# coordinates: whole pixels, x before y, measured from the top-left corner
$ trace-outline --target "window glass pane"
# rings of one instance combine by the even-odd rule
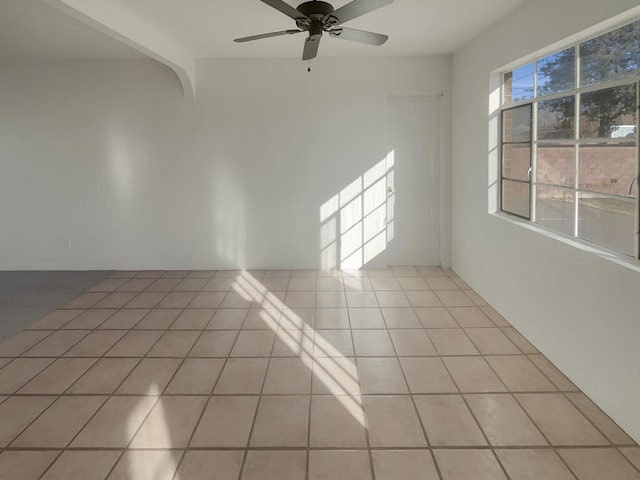
[[[546,142],[537,145],[536,170],[536,182],[540,183],[570,187],[575,186],[575,148],[574,144],[558,144]]]
[[[580,44],[580,65],[581,85],[583,86],[620,78],[637,73],[640,65],[640,20],[633,23]]]
[[[622,197],[612,197],[580,192],[578,218],[579,237],[629,255],[634,255],[635,233],[635,200]]]
[[[503,169],[502,176],[506,178],[525,181],[529,181],[529,171],[531,164],[531,149],[530,144],[507,144],[503,146]]]
[[[503,111],[503,142],[531,142],[531,120],[532,106],[529,104],[523,106]]]
[[[574,236],[575,203],[574,192],[570,190],[541,186],[536,186],[536,222],[557,231]]]
[[[572,48],[553,54],[538,60],[537,65],[537,96],[547,95],[572,89],[575,87],[575,48]]]
[[[613,138],[633,138],[637,135],[635,131],[636,119],[636,84],[608,88],[580,95],[580,138],[597,139],[603,140]]]
[[[503,180],[502,185],[502,210],[527,218],[530,218],[530,187],[529,183],[512,181],[508,180]]]
[[[533,98],[534,86],[534,64],[532,63],[526,65],[505,74],[504,78],[503,93],[503,100],[505,104],[508,104]]]
[[[637,184],[637,149],[635,141],[628,143],[603,143],[581,144],[579,152],[579,188],[591,191],[631,197],[635,199]]]
[[[550,100],[538,102],[537,133],[538,140],[550,140],[567,139],[571,140],[575,139],[575,95]]]

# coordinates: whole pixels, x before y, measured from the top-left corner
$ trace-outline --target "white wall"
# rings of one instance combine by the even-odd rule
[[[306,64],[296,60],[202,60],[197,67],[198,96],[192,106],[185,106],[180,84],[171,72],[152,61],[25,63],[2,63],[0,72],[0,269],[187,268],[320,268],[319,207],[386,155],[386,96],[393,94],[445,94],[444,124],[449,123],[450,57],[414,57],[410,58],[318,59],[307,74]],[[71,238],[71,248],[66,248],[66,239]]]
[[[454,55],[453,68],[453,199],[452,267],[491,304],[495,307],[611,416],[636,439],[640,441],[640,347],[640,268],[629,268],[549,237],[489,213],[488,190],[497,173],[487,168],[490,148],[488,121],[491,72],[636,6],[637,0],[538,0],[528,2]]]

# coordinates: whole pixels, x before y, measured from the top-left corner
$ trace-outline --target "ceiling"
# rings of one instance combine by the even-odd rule
[[[0,0],[0,58],[5,59],[89,59],[146,58],[143,54],[77,20],[39,0]]]
[[[258,0],[92,0],[96,3],[110,3],[161,31],[174,41],[182,45],[192,58],[225,57],[301,57],[303,45],[303,35],[287,36],[240,44],[232,42],[234,38],[268,32],[295,28],[294,21]],[[394,3],[348,23],[344,26],[387,34],[391,39],[379,48],[324,36],[320,48],[320,56],[342,56],[451,54],[482,31],[527,0],[395,0]],[[40,0],[0,0],[0,58],[136,58],[142,55],[75,19],[45,4]],[[349,0],[333,0],[333,7],[338,8]],[[293,7],[298,4],[287,0]]]

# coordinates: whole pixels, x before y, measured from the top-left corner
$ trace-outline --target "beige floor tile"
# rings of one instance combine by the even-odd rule
[[[264,394],[309,394],[311,390],[312,366],[312,361],[311,357],[304,357],[302,358],[275,358],[271,359],[267,373],[263,391]]]
[[[154,308],[163,300],[167,293],[161,292],[143,292],[138,294],[129,302],[124,306],[125,309],[136,308],[145,308],[147,309]]]
[[[349,316],[350,324],[352,329],[382,329],[386,328],[381,309],[379,308],[349,308]]]
[[[544,446],[549,445],[540,432],[512,396],[508,394],[489,394],[479,395],[465,395],[467,403],[492,446]]]
[[[198,292],[202,290],[207,282],[207,279],[193,278],[184,278],[174,289],[174,291],[181,291]]]
[[[155,450],[126,451],[109,476],[107,480],[172,480],[174,474],[182,456],[182,452],[178,451]]]
[[[39,479],[40,477],[55,459],[59,452],[55,451],[5,451],[0,456],[0,478],[8,480],[30,480]]]
[[[130,448],[183,448],[187,447],[201,414],[205,407],[208,397],[202,396],[162,396],[155,405],[131,442]]]
[[[111,331],[94,331],[85,337],[65,354],[66,357],[101,357],[116,343],[125,335],[126,330],[113,330]]]
[[[55,402],[19,436],[12,442],[12,447],[29,448],[65,448],[69,443],[107,399],[107,396],[62,396]]]
[[[348,292],[372,292],[373,290],[371,283],[369,279],[365,277],[361,277],[353,276],[349,274],[344,276],[344,280],[345,290]],[[358,302],[354,298],[351,303]],[[378,306],[376,305],[370,305],[373,306]],[[349,305],[349,298],[348,303]]]
[[[395,277],[372,277],[371,280],[372,287],[377,291],[398,291],[402,290],[401,285]]]
[[[315,309],[311,308],[291,308],[287,306],[281,308],[282,312],[279,328],[281,330],[300,329],[309,330],[313,329],[315,318],[314,320]]]
[[[503,333],[509,337],[512,342],[519,348],[522,353],[529,354],[535,354],[539,353],[537,349],[522,335],[518,331],[512,327],[502,327]]]
[[[310,439],[310,447],[331,448],[347,448],[366,447],[365,421],[361,398],[357,396],[313,396],[311,400]]]
[[[393,273],[397,277],[418,277],[419,273],[416,267],[410,266],[392,266],[391,269]]]
[[[456,386],[440,358],[414,357],[399,358],[410,390],[413,394],[457,393],[458,390]]]
[[[363,394],[403,394],[410,393],[403,376],[400,364],[396,358],[360,358],[358,361],[358,375]]]
[[[147,354],[153,345],[159,340],[162,335],[163,331],[147,330],[138,330],[134,331],[130,331],[115,345],[104,355],[108,357],[141,357]]]
[[[225,294],[222,292],[201,292],[197,294],[189,305],[189,308],[209,308],[214,309],[219,307],[223,299]]]
[[[96,285],[88,289],[87,292],[112,292],[116,290],[123,285],[129,281],[129,280],[122,278],[109,278],[100,282]]]
[[[416,308],[414,309],[423,327],[428,329],[449,328],[460,328],[453,317],[446,308],[440,307],[432,307],[430,308]]]
[[[144,358],[136,367],[118,389],[116,393],[122,395],[160,395],[180,365],[180,359],[164,359]]]
[[[397,279],[402,289],[406,291],[415,290],[431,290],[424,278],[420,277],[399,277]]]
[[[315,329],[346,329],[350,328],[349,316],[347,308],[318,308],[315,313]]]
[[[168,329],[171,325],[178,317],[183,310],[178,309],[153,309],[133,328],[137,329],[154,330],[154,329],[161,330]]]
[[[316,287],[318,291],[340,291],[345,289],[343,280],[341,275],[334,277],[327,277],[319,275],[317,279]]]
[[[484,355],[493,355],[516,354],[520,353],[519,349],[509,340],[499,328],[468,328],[464,331],[480,352]]]
[[[339,355],[338,351],[322,337],[323,332],[316,335],[312,329],[305,328],[296,330],[278,330],[271,355],[274,357],[304,357],[313,356],[314,347],[313,340],[317,335],[319,342],[318,354],[333,354]]]
[[[402,291],[381,291],[379,290],[375,292],[380,307],[389,308],[408,308],[412,306],[408,299],[406,294]],[[421,292],[411,291],[410,293],[423,293]]]
[[[64,451],[42,478],[42,480],[69,480],[73,479],[92,480],[104,480],[120,456],[120,451],[88,451]]]
[[[444,290],[458,290],[459,286],[449,277],[432,277],[425,280],[431,290],[437,291]]]
[[[561,460],[555,451],[550,449],[506,449],[504,450],[496,450],[497,456],[512,480],[575,480],[575,478]]]
[[[624,447],[620,448],[621,453],[636,467],[636,469],[640,470],[640,447],[636,446],[632,447]]]
[[[431,446],[439,447],[464,446],[485,446],[487,442],[461,395],[430,395],[428,396],[415,396],[414,399],[421,419]]]
[[[238,451],[187,451],[176,475],[176,479],[181,480],[238,480],[244,457],[244,452]]]
[[[79,358],[77,359],[58,359],[20,389],[17,393],[24,394],[61,394],[93,365],[98,360],[94,358]]]
[[[274,277],[272,278],[265,278],[260,282],[264,288],[265,288],[269,291],[286,291],[289,283],[289,277]]]
[[[309,480],[323,480],[327,479],[338,480],[371,480],[372,478],[368,452],[361,450],[314,450],[309,452]]]
[[[49,313],[27,327],[26,330],[52,330],[59,329],[84,312],[82,309],[69,309],[67,310],[55,310]],[[99,295],[105,295],[104,293]]]
[[[230,355],[233,357],[269,357],[272,350],[276,335],[273,331],[244,330],[240,332]]]
[[[408,299],[411,306],[416,307],[442,307],[443,304],[435,293],[431,291],[406,291],[405,293]]]
[[[316,300],[315,304],[316,308],[346,308],[347,306],[346,296],[344,291],[316,291]]]
[[[554,384],[559,389],[563,391],[579,391],[579,389],[546,358],[539,354],[528,355],[528,357]]]
[[[66,303],[63,308],[68,309],[86,309],[94,307],[95,308],[102,308],[96,305],[102,300],[108,297],[111,294],[105,293],[95,293],[84,293],[80,295],[72,300]],[[103,307],[106,308],[112,308],[108,306]],[[119,307],[113,307],[113,308],[121,308]]]
[[[213,316],[212,319],[207,327],[209,330],[232,329],[240,329],[249,311],[248,309],[218,309]]]
[[[351,331],[347,330],[324,330],[313,333],[313,355],[315,358],[324,357],[333,357],[354,356],[354,350]]]
[[[468,290],[472,288],[464,281],[459,277],[455,276],[449,278],[453,279],[452,280],[457,286],[459,288],[463,290]]]
[[[159,308],[186,308],[188,304],[192,302],[196,295],[196,292],[172,292],[167,294],[157,306]]]
[[[347,357],[314,358],[312,386],[312,394],[349,395],[360,395],[361,391],[355,359]]]
[[[91,309],[93,310],[88,310],[74,318],[74,319],[67,323],[61,328],[65,329],[83,329],[87,330],[96,329],[118,310],[113,309]]]
[[[346,294],[347,296],[347,303],[350,308],[377,308],[379,307],[375,293],[372,291],[356,291],[348,290]]]
[[[263,395],[261,398],[250,442],[251,447],[305,447],[307,443],[309,406],[310,397],[301,395],[293,396],[273,396]]]
[[[481,309],[477,307],[450,307],[448,310],[459,326],[463,328],[484,327],[494,327],[494,324],[487,315],[485,315]]]
[[[25,330],[15,334],[10,337],[3,340],[0,344],[0,357],[16,357],[33,347],[52,333],[51,331],[39,330],[33,330],[31,331]]]
[[[473,344],[461,329],[428,329],[427,332],[432,342],[440,355],[479,355],[478,351]]]
[[[189,358],[184,361],[167,387],[165,391],[166,394],[200,395],[203,394],[209,395],[213,389],[216,382],[223,367],[224,363],[224,359],[193,359]]]
[[[122,308],[137,296],[137,293],[119,292],[114,292],[105,297],[94,305],[93,304],[92,308],[99,308],[118,309]]]
[[[112,397],[108,400],[71,443],[71,447],[110,448],[123,448],[127,446],[151,409],[157,401],[157,397],[145,397],[128,396],[124,397]]]
[[[0,369],[0,394],[12,394],[35,376],[41,372],[55,360],[51,358],[19,358],[14,360],[9,364]]]
[[[433,266],[418,266],[417,269],[419,273],[422,277],[445,276],[447,275],[441,267]]]
[[[204,331],[196,342],[189,354],[190,357],[227,357],[231,350],[238,334],[238,331]]]
[[[415,313],[413,308],[381,308],[382,312],[387,328],[394,329],[413,329],[422,328],[422,325],[419,320],[417,315]]]
[[[276,331],[279,327],[281,316],[280,310],[271,308],[270,309],[256,308],[251,308],[242,325],[242,330],[267,330]]]
[[[287,289],[293,291],[312,291],[316,290],[316,280],[315,276],[305,277],[297,277],[292,276],[289,281]]]
[[[129,280],[119,287],[116,291],[127,292],[141,292],[151,285],[154,280],[147,278],[135,278]]]
[[[231,358],[227,362],[221,374],[217,384],[214,390],[214,394],[260,394],[267,368],[268,359],[264,358]]]
[[[616,450],[612,448],[610,449],[560,449],[559,453],[580,480],[600,480],[605,479],[628,480],[636,480],[640,479],[640,473]]]
[[[501,356],[490,356],[484,357],[510,391],[515,392],[542,392],[555,391],[556,387],[532,364],[526,356],[522,355],[505,355]]]
[[[415,447],[426,447],[427,443],[420,425],[417,413],[409,396],[369,396],[363,398],[364,409],[369,431],[370,446],[375,447],[396,447],[400,448]]]
[[[304,480],[306,472],[306,452],[302,451],[249,451],[247,455],[241,480]]]
[[[428,450],[373,450],[372,455],[376,480],[396,480],[401,479],[440,480],[432,457]]]
[[[178,279],[161,278],[161,279],[156,280],[146,288],[147,291],[156,292],[169,292],[173,291],[176,286],[180,283],[180,280]]]
[[[570,393],[566,395],[589,420],[615,445],[635,445],[634,440],[628,435],[592,401],[582,393]]]
[[[285,304],[290,308],[315,308],[315,292],[311,291],[311,292],[288,291],[285,298]]]
[[[442,475],[443,480],[508,480],[501,468],[492,451],[486,450],[464,449],[466,450],[435,450],[434,454]]]
[[[443,305],[447,307],[460,307],[475,306],[474,302],[461,290],[442,290],[434,292]]]
[[[114,314],[110,318],[100,325],[100,329],[105,330],[103,329],[125,330],[134,328],[140,321],[143,317],[149,313],[149,309],[123,309]]]
[[[51,357],[60,356],[89,334],[90,332],[86,330],[70,330],[62,331],[56,331],[23,354],[26,357]]]
[[[245,448],[248,444],[249,438],[259,399],[259,396],[241,396],[237,397],[229,396],[214,397],[210,400],[197,427],[190,445],[191,447],[222,448]]]
[[[199,308],[197,309],[192,308],[190,309],[185,309],[170,327],[171,329],[186,330],[204,330],[213,316],[214,310],[210,309]]]
[[[509,327],[511,326],[509,322],[493,308],[490,306],[481,306],[480,308],[484,314],[489,317],[496,326],[501,327]]]
[[[102,358],[93,366],[68,389],[66,393],[73,394],[112,394],[122,382],[128,374],[132,371],[139,361],[139,359],[120,358]]]
[[[401,329],[403,330],[388,330],[398,356],[436,356],[437,352],[434,346],[424,330]]]
[[[355,351],[355,355],[364,357],[371,356],[395,356],[396,354],[392,343],[388,333],[386,330],[355,330],[352,332]]]
[[[201,333],[197,331],[167,331],[155,344],[148,353],[148,356],[153,357],[186,357]]]
[[[517,394],[516,398],[521,404],[552,445],[564,446],[569,445],[573,446],[588,445],[605,445],[609,443],[574,406],[561,394]]]
[[[230,290],[235,281],[233,278],[222,278],[214,277],[206,282],[205,287],[204,285],[203,291],[211,291],[226,292]]]
[[[447,357],[442,359],[461,392],[466,393],[501,392],[506,392],[507,389],[485,360],[481,357]]]
[[[186,270],[169,270],[164,272],[161,276],[163,278],[179,279],[186,278],[190,273],[190,271]]]
[[[34,420],[47,408],[53,403],[56,398],[51,396],[31,396],[29,397],[12,397],[0,404],[0,418],[2,418],[2,422],[0,422],[0,447],[6,447],[10,443]]]

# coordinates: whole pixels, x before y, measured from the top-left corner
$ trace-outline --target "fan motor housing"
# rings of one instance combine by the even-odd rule
[[[308,1],[301,4],[297,7],[297,10],[311,19],[322,19],[335,11],[332,5],[326,2],[322,1]]]

